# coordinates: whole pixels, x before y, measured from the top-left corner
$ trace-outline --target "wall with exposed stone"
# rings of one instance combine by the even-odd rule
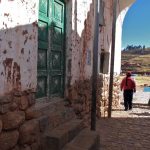
[[[38,150],[42,145],[42,136],[46,128],[50,127],[51,130],[57,126],[75,117],[74,112],[79,118],[83,118],[86,124],[89,125],[91,105],[91,86],[93,47],[94,17],[94,0],[72,0],[66,1],[66,46],[66,77],[65,96],[69,103],[69,107],[65,107],[64,102],[57,101],[50,104],[40,103],[35,106],[35,93],[37,78],[37,48],[38,42],[37,37],[38,27],[37,29],[38,11],[38,2],[35,0],[27,1],[29,0],[0,0],[0,65],[0,79],[1,83],[0,90],[0,101],[0,150],[17,150],[19,149],[24,150],[29,149]],[[110,53],[112,27],[110,23],[112,19],[112,1],[105,1],[104,18],[104,22],[100,27],[99,56],[102,49],[106,52]],[[109,76],[101,75],[98,77],[97,108],[97,116],[101,117],[108,115],[103,111],[107,108],[108,100],[108,86]],[[119,102],[118,99],[118,83],[116,80],[115,82],[113,106],[117,106]],[[105,60],[108,64],[105,64],[108,73],[109,69],[109,57]]]
[[[107,74],[99,74],[97,88],[97,116],[98,118],[103,117],[108,117],[108,113],[109,97],[109,75]],[[114,75],[113,83],[113,87],[112,104],[112,109],[117,108],[119,108],[120,104],[120,84],[119,77],[117,74],[115,77]]]
[[[93,43],[94,21],[94,0],[84,1],[86,0],[70,0],[72,1],[67,1],[66,6],[67,9],[66,14],[67,14],[66,18],[66,28],[68,29],[66,34],[66,85],[66,89],[65,94],[67,99],[74,110],[75,114],[80,118],[84,118],[87,121],[91,120],[90,119],[90,114],[91,92],[91,79],[92,71]]]
[[[45,145],[44,136],[45,132],[53,130],[55,127],[68,121],[75,117],[74,111],[73,111],[71,107],[66,107],[67,103],[63,101],[59,101],[55,100],[55,103],[49,104],[44,104],[34,105],[36,101],[34,91],[28,90],[22,92],[14,91],[9,94],[10,95],[1,96],[0,99],[0,150],[45,150]]]
[[[37,36],[38,30],[37,26],[38,16],[38,1],[34,0],[29,1],[27,0],[1,0],[0,3],[0,66],[0,79],[1,83],[0,88],[0,150],[9,150],[11,149],[16,150],[31,149],[37,150],[39,143],[38,138],[40,133],[39,124],[34,118],[29,110],[35,103],[35,93],[37,78],[36,80],[37,72],[37,47],[38,43]]]
[[[66,80],[66,96],[72,107],[73,107],[76,114],[79,118],[83,118],[88,125],[90,120],[91,100],[92,95],[91,94],[91,81],[93,62],[93,43],[94,21],[94,0],[84,2],[84,0],[79,1],[73,0],[74,1],[69,1],[68,6],[72,5],[71,9],[67,11],[72,11],[72,19],[67,23],[68,29],[70,29],[72,25],[72,30],[69,30],[67,35],[67,66],[66,75],[70,76]],[[102,8],[104,7],[100,15],[103,18],[100,23],[99,30],[99,43],[98,60],[99,58],[98,70],[101,72],[99,64],[101,63],[101,51],[110,54],[111,46],[112,19],[112,1],[104,1]],[[105,73],[108,74],[109,70],[109,61],[110,57],[106,57],[103,65],[105,69]],[[99,99],[101,99],[101,94],[99,94]],[[101,84],[101,80],[97,85]],[[71,15],[67,13],[69,16]]]
[[[84,79],[89,78],[90,78],[92,71],[92,54],[93,38],[93,34],[94,28],[93,30],[94,24],[94,5],[92,0],[87,1],[83,0],[77,1],[78,0],[73,0],[71,1],[67,1],[66,6],[67,10],[66,11],[66,30],[67,28],[66,35],[66,83],[67,87],[68,87],[76,82],[75,81]]]
[[[28,113],[28,108],[35,104],[35,93],[31,91],[26,91],[22,92],[15,92],[8,94],[10,95],[2,96],[0,98],[0,149],[3,150],[7,150],[15,148],[13,150],[29,148],[31,147],[36,150],[39,143],[38,139],[40,131],[39,129],[38,122],[34,120],[31,120],[31,116],[29,112]]]
[[[70,104],[74,109],[75,112],[78,117],[84,119],[85,125],[89,125],[90,121],[91,104],[92,94],[92,83],[91,79],[86,79],[88,80],[82,80],[78,82],[77,82],[70,88],[68,100],[69,100]],[[97,105],[96,107],[97,111],[97,116],[98,118],[103,117],[108,117],[108,111],[109,85],[109,75],[107,74],[99,74],[97,80]],[[112,105],[112,109],[117,108],[119,108],[120,104],[120,85],[119,76],[115,75],[113,81],[113,96]]]
[[[86,0],[82,0],[78,1],[76,0],[66,1],[66,9],[67,7],[66,14],[66,29],[67,27],[66,34],[66,89],[68,89],[68,87],[72,85],[76,82],[82,80],[90,79],[92,74],[93,60],[93,41],[94,37],[93,36],[95,23],[94,16],[94,0],[84,1]],[[109,62],[110,58],[109,56],[111,49],[111,43],[112,39],[111,35],[112,31],[112,1],[103,1],[103,3],[101,6],[102,12],[101,10],[100,17],[103,18],[100,23],[99,30],[99,39],[98,60],[99,58],[98,70],[101,71],[99,66],[101,57],[101,52],[107,53],[108,57],[105,58],[104,63],[105,72],[107,74],[109,71]]]
[[[75,82],[74,85],[69,88],[69,94],[67,100],[68,100],[70,105],[73,109],[77,117],[84,120],[85,125],[88,126],[90,122],[90,118],[91,102],[92,94],[91,79],[86,79],[88,80],[80,80],[79,82]]]
[[[48,126],[52,129],[64,122],[69,118],[70,120],[74,114],[71,109],[64,108],[64,103],[60,102],[51,104],[45,104],[43,107],[42,103],[38,105],[35,105],[36,100],[35,97],[35,93],[37,78],[37,62],[38,32],[38,28],[37,24],[38,18],[38,1],[34,0],[29,1],[27,0],[0,0],[0,79],[1,83],[0,88],[0,150],[39,150],[42,146],[42,136]]]

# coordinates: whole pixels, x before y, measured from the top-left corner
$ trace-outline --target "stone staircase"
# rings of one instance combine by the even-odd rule
[[[88,130],[90,129],[84,128],[83,121],[83,120],[76,119],[72,119],[72,120],[57,127],[53,130],[51,130],[47,129],[43,138],[43,145],[42,149],[45,150],[98,150],[99,148],[99,135],[95,132]]]
[[[87,129],[82,130],[72,141],[65,146],[63,150],[99,150],[100,148],[99,141],[100,143],[99,135],[94,131],[90,131],[90,130],[86,128]]]

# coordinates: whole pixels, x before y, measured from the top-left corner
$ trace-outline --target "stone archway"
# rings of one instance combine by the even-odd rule
[[[121,43],[122,35],[122,28],[124,19],[129,9],[133,4],[134,2],[135,4],[136,0],[125,0],[127,1],[122,0],[118,0],[117,7],[117,13],[116,28],[116,38],[115,42],[116,40],[115,47],[115,58],[114,67],[114,71],[116,74],[120,74],[121,68],[121,47],[122,41]]]

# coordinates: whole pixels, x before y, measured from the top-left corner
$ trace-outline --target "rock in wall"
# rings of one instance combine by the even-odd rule
[[[97,116],[100,117],[108,117],[108,109],[109,99],[108,101],[109,95],[109,75],[103,74],[99,74],[97,88]],[[112,108],[116,108],[119,107],[120,101],[120,94],[119,89],[120,91],[120,85],[119,78],[118,76],[114,76],[113,83],[113,93]]]

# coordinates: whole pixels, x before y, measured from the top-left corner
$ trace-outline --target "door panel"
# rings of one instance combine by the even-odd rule
[[[52,76],[51,84],[53,85],[53,86],[51,90],[51,94],[54,95],[55,95],[61,92],[62,89],[61,88],[62,82],[61,84],[62,80],[62,76],[60,75],[61,76],[57,75],[56,75]]]
[[[43,16],[48,17],[49,13],[49,0],[39,0],[39,12],[40,16]]]
[[[48,63],[49,49],[48,44],[49,44],[48,40],[49,26],[49,16],[48,7],[49,1],[47,0],[40,0],[39,3],[39,13],[38,30],[38,56],[37,71],[38,69],[37,76],[37,98],[41,98],[49,96],[48,95],[47,90],[48,90],[49,78],[48,74],[49,68]]]
[[[38,80],[37,89],[37,97],[40,98],[47,97],[47,76],[43,76],[45,75],[41,76],[38,76],[37,82]]]
[[[52,39],[53,45],[56,45],[61,46],[63,41],[63,31],[62,33],[63,29],[62,28],[54,24],[53,29],[52,27],[53,31],[52,30],[53,34],[53,38]]]
[[[38,38],[39,40],[47,42],[48,40],[48,22],[44,21],[44,18],[43,20],[39,20],[38,25]]]
[[[51,57],[52,61],[51,66],[51,76],[52,74],[51,81],[52,87],[50,93],[50,94],[54,96],[59,95],[61,95],[63,90],[63,83],[64,73],[63,75],[64,67],[63,61],[64,51],[64,20],[63,22],[64,14],[64,4],[61,2],[57,0],[54,0],[53,3],[53,10],[52,12],[53,16],[52,31],[53,32],[51,32],[53,36],[50,37],[52,37],[51,48]]]
[[[62,56],[60,52],[53,52],[52,55],[52,70],[61,70],[62,64],[61,65],[61,60]]]
[[[38,24],[39,28],[38,33],[38,68],[38,81],[37,86],[38,90],[37,97],[39,98],[48,97],[46,98],[58,96],[63,96],[63,91],[64,91],[63,87],[64,75],[64,7],[65,9],[64,3],[59,0],[40,0],[39,9],[39,20]]]
[[[63,17],[64,13],[63,14],[64,10],[64,4],[59,1],[55,0],[54,1],[54,12],[53,16],[54,14],[54,19],[58,22],[63,23],[63,21],[64,15]]]

